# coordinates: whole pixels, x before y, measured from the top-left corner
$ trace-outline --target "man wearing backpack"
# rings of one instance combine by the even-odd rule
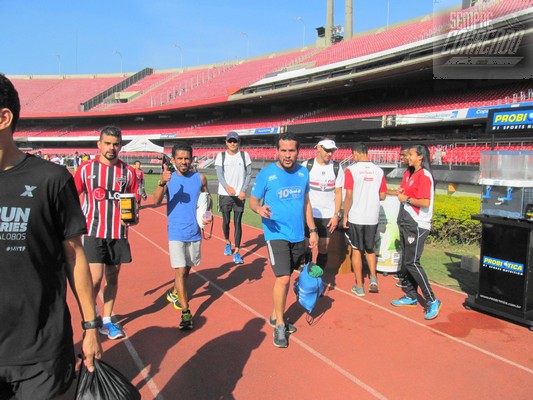
[[[315,147],[317,150],[315,158],[304,161],[302,165],[308,169],[310,182],[310,190],[309,199],[313,212],[313,216],[316,227],[318,230],[318,252],[316,264],[324,270],[326,267],[328,259],[328,247],[330,239],[333,233],[342,222],[341,208],[342,202],[342,188],[344,184],[344,172],[339,163],[332,160],[332,156],[337,147],[334,140],[327,138],[318,142]],[[306,261],[311,261],[312,257],[312,253],[308,253]],[[306,225],[306,237],[309,238],[309,232]]]
[[[219,183],[218,188],[218,192],[219,210],[222,212],[223,222],[222,226],[226,244],[225,243],[224,255],[233,255],[233,259],[236,264],[241,264],[244,262],[240,254],[240,249],[242,234],[242,217],[244,212],[246,193],[251,180],[252,173],[251,160],[249,154],[239,150],[240,139],[238,134],[232,131],[227,134],[226,139],[227,150],[218,154],[215,161],[215,167]],[[234,252],[232,252],[230,238],[229,240],[231,213],[232,209],[234,214],[234,239],[235,245]]]

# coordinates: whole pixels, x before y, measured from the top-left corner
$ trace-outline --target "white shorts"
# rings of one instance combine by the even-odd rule
[[[169,250],[171,265],[172,268],[180,268],[196,266],[200,264],[201,258],[201,241],[188,242],[174,241],[169,241]]]

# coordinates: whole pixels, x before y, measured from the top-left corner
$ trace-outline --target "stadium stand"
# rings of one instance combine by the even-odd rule
[[[309,143],[316,143],[314,135],[327,133],[327,127],[344,123],[334,160],[344,160],[351,156],[350,144],[360,132],[351,126],[353,122],[374,121],[373,130],[384,132],[383,117],[458,110],[485,108],[483,116],[461,121],[461,127],[444,122],[415,126],[383,133],[383,137],[363,131],[361,138],[374,137],[369,148],[371,160],[381,164],[398,164],[399,146],[390,142],[424,138],[434,156],[438,143],[443,151],[442,163],[450,165],[479,165],[479,153],[492,147],[481,134],[487,107],[533,105],[533,85],[527,80],[489,81],[474,84],[447,83],[434,86],[428,65],[421,66],[414,80],[403,80],[404,75],[386,76],[388,72],[380,72],[377,80],[336,82],[337,77],[331,75],[315,88],[279,83],[283,91],[263,99],[260,92],[256,98],[246,97],[246,90],[261,80],[315,68],[327,70],[328,66],[372,55],[377,58],[393,50],[409,58],[411,53],[400,50],[440,35],[444,35],[452,30],[451,13],[442,13],[360,34],[353,39],[322,47],[318,46],[214,65],[156,71],[150,69],[150,73],[85,113],[80,104],[124,81],[124,75],[98,76],[12,77],[22,99],[22,118],[15,136],[26,146],[34,147],[51,153],[87,152],[86,147],[93,146],[102,126],[112,123],[120,126],[127,141],[136,136],[146,136],[169,149],[173,140],[185,139],[199,142],[195,147],[195,156],[207,159],[222,150],[223,138],[229,130],[237,130],[244,134],[244,147],[255,161],[275,159],[275,148],[265,145],[272,133],[299,129],[307,142],[301,147],[300,160],[313,157],[316,151]],[[454,18],[463,15],[468,24],[468,14],[485,12],[493,19],[508,18],[511,26],[524,11],[524,0],[493,0],[460,11],[454,10]],[[532,142],[516,137],[506,141],[500,136],[495,143],[495,149],[533,149]],[[137,156],[153,164],[160,163],[157,154],[142,154]],[[443,127],[443,136],[433,136],[433,129]],[[214,137],[220,145],[214,145]]]

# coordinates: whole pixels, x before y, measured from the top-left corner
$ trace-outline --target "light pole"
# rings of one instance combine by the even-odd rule
[[[116,49],[114,54],[115,54],[119,55],[120,59],[120,73],[122,76],[123,72],[123,58],[121,52],[117,50]]]
[[[389,18],[390,4],[390,0],[387,0],[387,17],[386,26],[386,30],[388,30],[389,26]]]
[[[303,26],[303,32],[302,47],[306,46],[305,45],[306,31],[306,27],[302,17],[301,16],[297,16],[296,15],[295,20],[301,22]]]
[[[60,76],[61,74],[61,55],[58,53],[54,53],[54,55],[58,60],[58,72]]]
[[[180,68],[183,68],[183,57],[182,50],[181,46],[177,44],[173,44],[172,46],[173,48],[177,48],[179,50],[180,54]]]
[[[245,32],[240,32],[240,36],[244,36],[246,39],[246,58],[248,58],[249,54],[249,38],[247,33]]]

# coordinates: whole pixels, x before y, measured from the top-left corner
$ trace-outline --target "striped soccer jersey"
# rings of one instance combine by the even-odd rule
[[[127,228],[120,223],[120,193],[132,193],[136,195],[138,202],[138,182],[134,168],[119,160],[113,165],[106,165],[100,162],[99,157],[82,164],[77,171],[75,177],[75,182],[78,194],[84,193],[84,197],[82,207],[87,223],[88,236],[105,239],[118,239],[127,238]]]

